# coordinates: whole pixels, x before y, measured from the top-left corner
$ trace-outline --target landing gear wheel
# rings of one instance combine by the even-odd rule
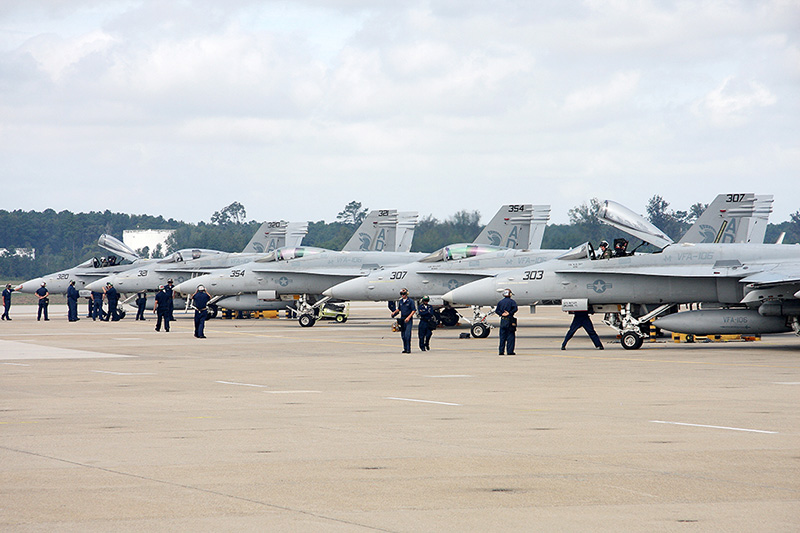
[[[301,327],[312,327],[316,321],[315,317],[309,314],[301,314],[298,320]]]
[[[689,343],[693,343],[695,342],[695,338],[694,335],[690,334],[687,334],[686,337],[686,342]]]
[[[634,332],[629,331],[622,335],[621,340],[622,347],[627,350],[634,350],[639,349],[642,345],[644,340],[641,336]]]
[[[219,310],[218,306],[213,304],[208,306],[208,317],[209,319],[213,319],[217,317]]]
[[[471,331],[471,335],[475,338],[486,338],[489,334],[490,330],[489,327],[484,324],[480,323],[472,324]]]
[[[459,319],[458,315],[454,309],[445,309],[440,312],[441,322],[444,326],[450,327],[457,326]]]
[[[335,318],[335,322],[339,323],[343,323],[346,322],[347,318],[345,315],[336,315]]]

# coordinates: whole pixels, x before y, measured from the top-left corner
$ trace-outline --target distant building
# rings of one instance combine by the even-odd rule
[[[148,252],[147,257],[152,257],[155,250],[160,247],[162,257],[166,254],[167,246],[166,241],[176,230],[161,230],[148,229],[146,230],[123,230],[123,243],[137,252],[146,248]]]
[[[0,248],[0,257],[7,256],[28,257],[26,258],[35,259],[35,248],[15,248],[12,252],[5,248]]]

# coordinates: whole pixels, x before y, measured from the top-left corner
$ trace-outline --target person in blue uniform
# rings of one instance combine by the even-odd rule
[[[419,346],[421,351],[430,351],[430,340],[436,323],[436,319],[433,308],[429,303],[430,299],[426,294],[421,300],[420,304],[418,305],[417,312],[419,319],[418,330]]]
[[[169,314],[169,302],[172,298],[165,292],[165,287],[161,285],[158,292],[155,297],[154,311],[157,315],[157,322],[155,327],[155,331],[160,331],[161,325],[163,320],[166,333],[170,331],[169,322],[170,321]]]
[[[411,353],[411,335],[413,327],[413,317],[416,311],[416,307],[413,300],[409,299],[407,289],[403,288],[400,292],[401,299],[396,302],[395,308],[392,312],[392,317],[397,317],[399,314],[398,323],[401,329],[401,336],[403,343],[403,353]]]
[[[147,300],[146,292],[139,292],[135,301],[137,308],[137,312],[135,320],[145,321],[144,314],[145,309]]]
[[[193,334],[197,338],[207,338],[204,334],[204,325],[208,315],[208,303],[212,297],[206,292],[204,285],[199,285],[195,293],[191,296],[192,304],[195,309],[194,322],[195,329]]]
[[[118,312],[118,307],[119,295],[118,291],[114,288],[112,284],[109,282],[106,287],[105,292],[106,299],[108,304],[108,313],[106,319],[107,322],[110,319],[112,321],[119,321],[120,319]]]
[[[11,320],[9,315],[9,311],[11,306],[11,295],[14,291],[10,284],[7,284],[2,294],[3,299],[4,311],[2,315],[2,320]]]
[[[583,328],[589,336],[597,349],[603,350],[604,348],[600,339],[595,330],[588,311],[571,311],[570,314],[573,314],[573,319],[569,329],[562,343],[561,350],[566,350],[566,346],[568,342],[573,336],[578,329]]]
[[[68,321],[71,322],[78,321],[78,307],[79,291],[75,287],[75,282],[73,279],[68,286],[67,291]]]
[[[104,320],[106,316],[105,312],[103,310],[103,299],[104,293],[97,291],[92,291],[92,298],[93,302],[92,317],[93,321],[96,321],[97,319]]]
[[[47,321],[49,320],[48,316],[49,292],[46,288],[46,283],[42,281],[40,289],[35,290],[38,298],[38,306],[37,321],[41,319],[43,313],[44,315],[44,320]]]
[[[92,295],[90,295],[86,297],[87,303],[87,314],[86,318],[92,318],[93,314],[93,300],[91,296]]]
[[[164,288],[166,293],[169,295],[169,320],[174,322],[174,314],[173,316],[174,310],[174,285],[172,279],[168,279],[167,283]]]
[[[500,301],[496,307],[495,312],[500,318],[499,345],[499,355],[515,355],[515,342],[516,320],[515,314],[519,308],[516,303],[511,297],[513,293],[510,289],[504,289],[503,294],[504,298]]]

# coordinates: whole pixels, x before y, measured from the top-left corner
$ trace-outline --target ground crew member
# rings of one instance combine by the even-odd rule
[[[169,278],[165,287],[165,291],[169,296],[169,318],[171,322],[175,320],[173,315],[174,309],[174,297],[173,293],[174,289],[173,280]]]
[[[86,297],[87,303],[87,314],[86,318],[92,318],[93,314],[93,301],[91,295]]]
[[[106,317],[106,321],[110,320],[113,321],[119,321],[120,319],[118,312],[118,307],[119,295],[118,291],[114,288],[112,284],[108,282],[105,291],[106,299],[108,303],[108,313]]]
[[[93,301],[92,318],[94,322],[99,318],[102,322],[105,318],[106,314],[103,310],[103,292],[93,291],[91,294]]]
[[[561,350],[566,350],[567,343],[578,329],[582,327],[587,333],[593,342],[596,348],[601,350],[604,349],[601,341],[594,328],[588,311],[572,311],[569,313],[573,314],[573,320],[561,346]]]
[[[421,300],[421,302],[418,306],[418,315],[420,320],[418,327],[419,346],[421,351],[430,351],[430,338],[431,340],[433,330],[436,326],[436,316],[435,318],[433,307],[429,304],[430,298],[426,295]]]
[[[155,327],[155,331],[160,331],[162,320],[163,319],[166,333],[170,331],[169,324],[170,319],[169,316],[169,302],[171,299],[165,290],[164,285],[159,285],[159,291],[155,297],[154,311],[157,315],[157,322]]]
[[[11,306],[11,295],[14,291],[10,284],[7,284],[2,294],[3,299],[4,311],[2,315],[2,320],[11,320],[11,319],[8,313]]]
[[[44,315],[44,320],[47,321],[49,320],[48,316],[49,292],[46,288],[46,283],[42,282],[40,288],[36,292],[38,299],[38,306],[37,321],[41,319],[43,313]]]
[[[511,297],[513,293],[510,289],[504,289],[503,294],[504,298],[500,301],[496,307],[495,312],[500,318],[499,345],[499,355],[515,355],[515,341],[516,321],[515,314],[519,308],[516,303]]]
[[[398,324],[401,329],[401,336],[403,344],[403,353],[411,353],[411,334],[413,327],[413,316],[416,310],[413,300],[409,299],[407,289],[403,288],[400,292],[401,299],[396,303],[396,307],[392,312],[392,317],[396,317],[399,313]]]
[[[71,322],[78,321],[78,305],[79,291],[75,287],[75,281],[71,280],[69,285],[67,291],[68,321]]]
[[[137,314],[135,320],[140,320],[145,321],[144,314],[146,305],[147,297],[145,292],[139,292],[135,302],[137,306]]]
[[[195,293],[191,296],[192,304],[195,308],[194,323],[195,327],[194,336],[197,338],[207,338],[204,334],[204,325],[208,315],[207,307],[211,296],[206,291],[204,285],[199,285]]]

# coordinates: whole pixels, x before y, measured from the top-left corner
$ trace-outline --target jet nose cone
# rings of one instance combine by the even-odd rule
[[[196,290],[199,285],[204,283],[196,281],[200,278],[195,278],[180,283],[174,286],[173,290],[181,294],[193,294]]]
[[[324,294],[341,300],[366,300],[370,299],[367,294],[370,282],[369,282],[368,278],[356,278],[341,283],[330,288],[325,291]]]
[[[500,298],[497,292],[495,278],[488,278],[467,284],[450,291],[443,296],[443,300],[448,303],[454,305],[492,305],[498,302]]]
[[[44,280],[43,278],[36,278],[24,282],[18,286],[15,290],[19,292],[32,294],[41,287],[41,285]]]
[[[85,286],[85,289],[94,292],[102,292],[106,284],[106,279],[100,279],[102,280],[97,280],[90,283]]]

